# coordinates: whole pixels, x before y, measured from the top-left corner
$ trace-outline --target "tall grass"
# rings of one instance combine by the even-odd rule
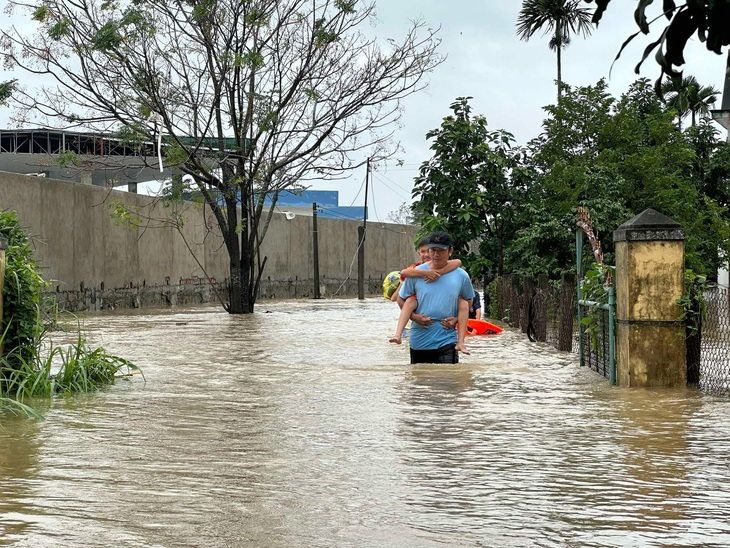
[[[6,410],[31,416],[39,414],[25,403],[31,398],[47,398],[57,395],[67,395],[79,392],[90,392],[102,386],[112,384],[118,378],[129,379],[131,375],[141,372],[137,366],[122,358],[107,353],[103,348],[91,349],[79,330],[76,342],[65,348],[53,345],[46,337],[47,330],[57,324],[57,316],[51,323],[44,321],[46,303],[41,300],[41,290],[49,285],[44,281],[33,257],[31,239],[22,227],[15,212],[0,211],[0,233],[9,240],[6,255],[5,283],[2,288],[4,309],[0,326],[0,411]]]
[[[23,403],[13,399],[4,397],[0,397],[0,412],[5,411],[18,414],[22,414],[34,418],[43,418],[42,414],[31,407]]]
[[[67,395],[90,392],[104,386],[113,384],[117,379],[128,380],[135,374],[140,374],[144,377],[139,367],[127,360],[108,353],[102,348],[91,349],[79,330],[79,335],[74,343],[67,346],[56,346],[40,337],[32,344],[8,352],[0,358],[0,408],[35,416],[24,402],[32,398],[46,398],[58,395]]]

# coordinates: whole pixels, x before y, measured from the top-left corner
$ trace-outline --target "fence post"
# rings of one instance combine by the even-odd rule
[[[616,293],[615,288],[612,284],[608,289],[608,300],[609,342],[609,376],[611,385],[616,385],[616,370],[615,349],[616,345],[615,334],[615,313]]]
[[[687,384],[696,385],[700,382],[700,368],[701,346],[703,324],[700,309],[700,304],[698,300],[693,299],[692,304],[693,310],[698,319],[698,323],[696,332],[692,333],[688,327],[685,328],[686,333],[687,357]]]
[[[583,298],[580,284],[582,279],[583,272],[582,271],[583,234],[582,229],[578,229],[576,233],[576,289],[577,301],[579,301]],[[580,367],[585,365],[584,345],[582,322],[582,312],[581,305],[577,302],[578,346],[579,359]]]
[[[509,322],[512,327],[520,327],[520,321],[521,311],[519,295],[519,277],[515,275],[510,275],[509,296],[510,294],[510,311]]]
[[[320,287],[319,264],[318,237],[317,212],[317,202],[312,202],[313,213],[312,217],[313,237],[313,276],[314,280],[313,295],[313,299],[320,299]]]
[[[364,250],[365,242],[365,228],[362,226],[358,226],[358,279],[357,283],[358,299],[362,300],[365,298],[364,285],[365,254]]]
[[[497,276],[495,284],[496,284],[497,316],[496,320],[502,321],[505,317],[505,313],[506,305],[504,291],[506,280],[505,276]]]
[[[540,274],[538,277],[538,288],[541,294],[540,301],[538,302],[542,303],[542,313],[537,320],[535,328],[535,334],[537,341],[543,342],[547,341],[547,326],[549,294],[549,280],[548,276],[544,274]]]
[[[0,235],[0,338],[2,335],[3,317],[3,296],[4,286],[5,264],[6,249],[8,248],[8,240]],[[0,357],[3,353],[2,343],[0,340]]]
[[[616,318],[617,322],[616,351],[616,377],[619,385],[635,387],[677,387],[686,385],[686,347],[684,322],[679,320],[680,309],[676,302],[682,296],[684,289],[685,232],[677,222],[652,209],[648,209],[621,225],[614,233],[616,256]]]
[[[558,337],[558,350],[567,351],[572,351],[573,331],[573,320],[575,316],[574,298],[576,290],[576,278],[575,274],[569,273],[563,273],[561,277],[561,282],[562,292],[560,306],[560,321]],[[581,365],[584,365],[582,354],[581,356]]]
[[[523,333],[527,333],[529,321],[529,316],[530,306],[534,292],[535,286],[535,282],[534,278],[528,276],[523,279],[523,306],[521,307],[520,320],[520,327]]]

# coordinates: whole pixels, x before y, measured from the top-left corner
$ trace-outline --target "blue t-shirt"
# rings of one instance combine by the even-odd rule
[[[412,322],[410,334],[410,347],[416,350],[433,350],[449,344],[455,344],[457,340],[456,329],[444,329],[439,320],[457,315],[459,297],[466,299],[472,299],[475,293],[468,275],[463,269],[458,268],[453,271],[443,275],[433,282],[426,283],[425,278],[419,277],[406,279],[401,286],[399,294],[404,299],[415,294],[418,301],[416,312],[430,317],[435,322],[430,326],[424,327]],[[417,267],[419,269],[429,269],[428,264],[424,264]]]

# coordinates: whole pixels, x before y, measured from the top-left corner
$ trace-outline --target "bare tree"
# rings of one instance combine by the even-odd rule
[[[259,254],[274,208],[264,208],[264,196],[271,196],[274,205],[280,191],[313,179],[339,178],[362,164],[368,155],[376,162],[396,152],[390,137],[401,112],[401,99],[425,86],[425,77],[441,60],[436,51],[439,42],[433,30],[416,20],[401,40],[390,39],[383,45],[360,29],[374,18],[375,4],[356,0],[121,0],[33,0],[26,2],[8,1],[11,8],[27,9],[39,28],[31,37],[14,28],[4,31],[2,43],[6,65],[50,78],[54,83],[34,89],[21,87],[13,97],[27,115],[69,126],[115,132],[130,142],[153,142],[162,133],[165,164],[191,176],[195,187],[215,216],[230,258],[230,301],[226,308],[232,313],[252,313],[266,259]]]
[[[415,224],[415,216],[411,204],[407,202],[402,202],[396,211],[392,211],[387,215],[388,220],[394,223],[401,224]]]

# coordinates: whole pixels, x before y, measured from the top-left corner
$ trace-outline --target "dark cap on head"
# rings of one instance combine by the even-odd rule
[[[448,249],[454,246],[453,245],[451,238],[448,233],[442,231],[438,231],[430,235],[428,247],[432,248]]]
[[[417,250],[421,247],[425,245],[428,245],[429,241],[429,236],[424,236],[417,241],[416,248]]]

